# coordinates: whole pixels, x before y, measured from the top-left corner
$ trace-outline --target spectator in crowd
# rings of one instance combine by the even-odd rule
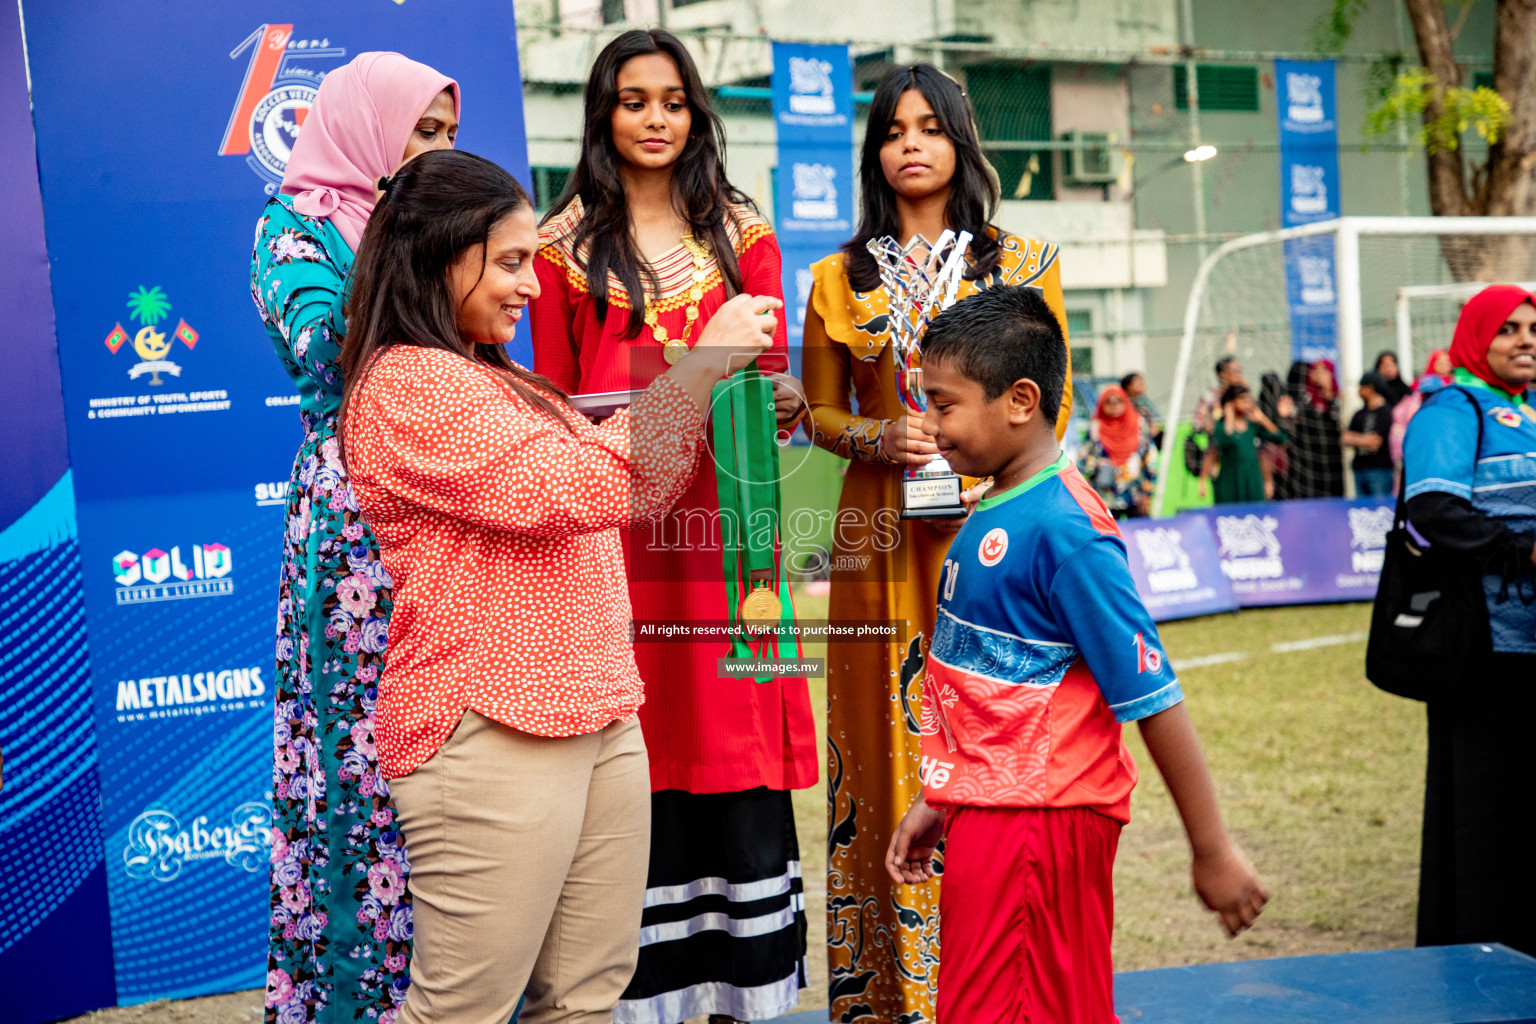
[[[1403,460],[1403,444],[1409,422],[1421,406],[1425,396],[1452,383],[1452,364],[1447,350],[1437,349],[1430,353],[1424,373],[1416,380],[1410,395],[1392,407],[1392,424],[1389,441],[1394,464],[1400,467]]]
[[[1293,497],[1291,467],[1292,461],[1288,443],[1265,441],[1260,446],[1260,459],[1272,484],[1272,497],[1278,501]],[[1284,426],[1294,420],[1295,404],[1277,373],[1270,371],[1262,375],[1260,395],[1258,403],[1260,411],[1274,423]]]
[[[1214,475],[1214,501],[1218,504],[1257,502],[1272,498],[1273,484],[1266,477],[1258,452],[1261,440],[1284,444],[1288,437],[1272,421],[1259,410],[1248,387],[1238,384],[1229,386],[1221,397],[1221,417],[1213,425],[1211,441],[1202,464],[1198,486],[1201,497],[1207,496],[1208,482]]]
[[[1392,494],[1394,487],[1394,464],[1389,443],[1391,424],[1391,409],[1385,396],[1388,385],[1380,373],[1372,371],[1362,377],[1359,384],[1359,394],[1363,407],[1354,414],[1347,430],[1342,434],[1342,444],[1355,449],[1352,465],[1357,494],[1361,496],[1383,496]]]
[[[1109,385],[1101,391],[1079,462],[1080,471],[1116,517],[1137,517],[1148,515],[1155,484],[1157,450],[1151,441],[1149,420],[1141,414],[1123,387]]]
[[[1373,370],[1383,378],[1384,387],[1381,394],[1388,407],[1392,408],[1411,393],[1411,388],[1403,378],[1397,357],[1391,350],[1384,350],[1378,354]]]
[[[1163,426],[1156,409],[1148,396],[1144,376],[1139,372],[1132,372],[1122,378],[1120,385],[1130,403],[1143,422],[1154,447],[1160,447],[1162,442]]]
[[[1240,361],[1234,356],[1228,355],[1219,359],[1214,366],[1217,383],[1197,404],[1193,417],[1194,433],[1209,435],[1222,413],[1223,395],[1228,388],[1238,385],[1246,386]]]
[[[1305,400],[1298,400],[1291,441],[1293,488],[1294,496],[1300,498],[1336,497],[1344,495],[1344,481],[1337,379],[1333,363],[1329,360],[1319,360],[1307,366],[1305,380]]]

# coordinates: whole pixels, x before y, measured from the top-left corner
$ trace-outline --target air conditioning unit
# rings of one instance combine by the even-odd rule
[[[1122,167],[1122,155],[1117,144],[1117,137],[1111,133],[1072,131],[1063,134],[1062,140],[1069,145],[1063,152],[1063,173],[1066,184],[1070,186],[1100,186],[1114,183],[1119,179]]]

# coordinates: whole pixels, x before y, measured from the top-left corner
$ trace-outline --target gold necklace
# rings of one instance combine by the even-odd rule
[[[644,323],[650,327],[654,339],[663,346],[663,355],[668,365],[676,365],[690,350],[688,339],[699,316],[699,305],[704,292],[703,283],[707,276],[709,250],[690,233],[683,236],[680,242],[690,254],[693,264],[692,285],[688,293],[689,304],[685,310],[685,325],[679,338],[669,338],[667,329],[658,323],[659,315],[654,305],[649,304],[644,316]]]

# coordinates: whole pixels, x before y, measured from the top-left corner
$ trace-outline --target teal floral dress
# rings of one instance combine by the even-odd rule
[[[342,466],[335,430],[343,384],[336,362],[345,327],[341,306],[353,252],[330,222],[298,215],[285,195],[270,200],[258,222],[252,261],[251,292],[282,364],[298,388],[304,437],[292,469],[277,609],[273,779],[274,815],[266,1020],[278,1024],[339,1024],[360,1021],[394,1024],[409,985],[412,914],[406,883],[408,867],[386,781],[378,771],[372,717],[386,646],[392,582],[382,564],[376,539],[362,520]]]

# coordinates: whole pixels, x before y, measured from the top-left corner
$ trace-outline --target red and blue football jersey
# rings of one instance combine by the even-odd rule
[[[921,776],[929,804],[1025,807],[1090,807],[1122,822],[1129,821],[1129,797],[1136,780],[1136,766],[1122,739],[1121,724],[1155,714],[1183,700],[1182,691],[1163,654],[1156,628],[1134,587],[1122,539],[1111,515],[1066,455],[1012,490],[983,500],[953,541],[941,576],[938,612],[923,688]]]

